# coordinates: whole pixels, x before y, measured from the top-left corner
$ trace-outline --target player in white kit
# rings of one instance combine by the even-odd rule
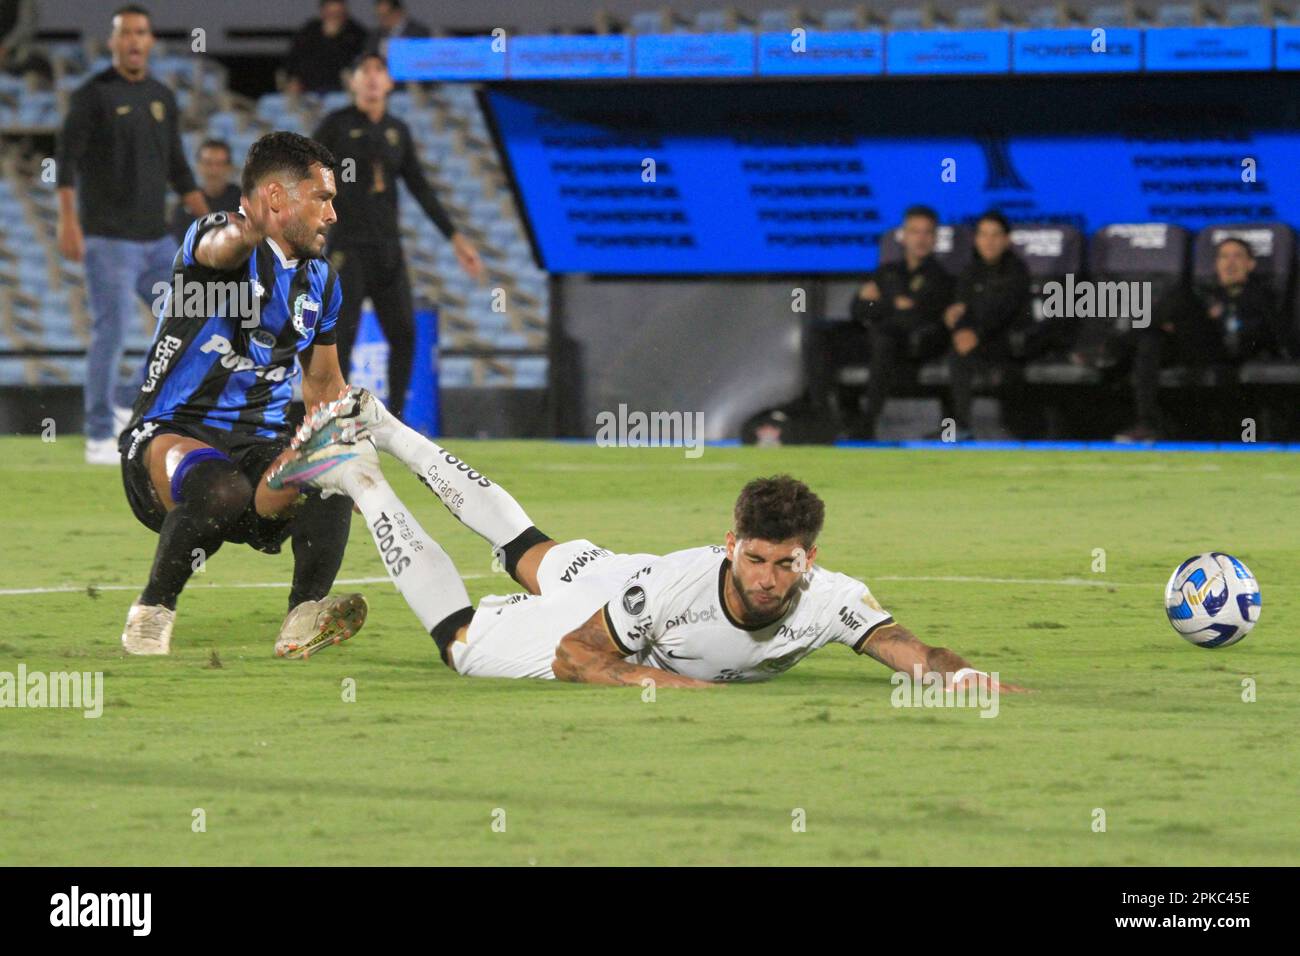
[[[742,489],[725,546],[698,547],[665,555],[617,554],[585,540],[557,543],[538,531],[512,496],[453,455],[394,419],[370,393],[354,388],[338,400],[312,411],[295,441],[300,453],[271,479],[272,486],[307,485],[351,496],[364,516],[389,574],[439,648],[443,661],[463,676],[558,679],[595,683],[695,687],[770,679],[828,643],[841,643],[903,672],[944,673],[947,684],[1021,690],[974,669],[955,652],[925,645],[884,611],[863,582],[816,565],[816,539],[823,523],[823,503],[806,485],[788,476],[756,479]],[[462,580],[446,554],[422,529],[383,478],[375,448],[391,453],[414,471],[458,519],[487,539],[508,572],[530,592],[486,597],[472,608]]]

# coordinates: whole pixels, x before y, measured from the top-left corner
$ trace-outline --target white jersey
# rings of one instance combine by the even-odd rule
[[[723,595],[730,564],[723,548],[714,546],[679,551],[650,562],[636,572],[605,605],[605,622],[613,638],[628,660],[706,681],[761,681],[784,672],[812,651],[835,641],[858,651],[875,630],[894,621],[879,605],[864,583],[845,575],[814,566],[796,587],[782,617],[762,626],[747,625],[732,618]]]
[[[484,597],[470,624],[466,640],[449,646],[456,670],[464,676],[554,678],[551,667],[558,642],[601,609],[612,637],[630,661],[709,681],[753,681],[771,678],[819,647],[835,641],[859,650],[873,631],[892,621],[861,581],[817,567],[805,575],[781,619],[753,630],[730,619],[721,594],[728,564],[722,547],[695,548],[666,555],[615,554],[582,539],[557,546],[544,559],[537,572],[541,596],[519,594]]]

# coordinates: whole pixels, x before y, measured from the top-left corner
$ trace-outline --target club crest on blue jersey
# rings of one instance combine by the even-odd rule
[[[308,337],[314,330],[320,315],[320,302],[312,299],[305,293],[301,293],[296,298],[293,305],[293,315],[292,320],[294,328],[301,337]]]

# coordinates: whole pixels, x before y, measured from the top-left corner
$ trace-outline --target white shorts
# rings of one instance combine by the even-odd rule
[[[464,642],[454,641],[449,647],[455,669],[462,676],[555,679],[551,666],[559,640],[589,620],[632,575],[657,557],[649,554],[616,554],[583,539],[561,543],[549,551],[538,567],[538,583],[542,593],[537,596],[521,593],[486,596],[479,602]]]

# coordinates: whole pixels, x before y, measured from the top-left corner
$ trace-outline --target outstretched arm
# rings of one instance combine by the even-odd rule
[[[339,366],[336,344],[316,344],[305,352],[303,364],[303,400],[309,411],[318,405],[340,397],[346,392],[347,386]]]
[[[552,670],[558,680],[624,686],[639,686],[647,677],[659,687],[698,688],[721,686],[712,682],[697,680],[657,668],[648,667],[627,662],[613,641],[604,619],[604,609],[600,608],[581,626],[564,637],[558,644]]]
[[[961,683],[969,685],[983,683],[1007,692],[1023,692],[1024,688],[996,681],[988,675],[974,669],[965,659],[955,652],[945,648],[927,646],[905,628],[895,622],[878,628],[863,645],[862,652],[894,670],[913,675],[919,669],[921,673],[943,673],[946,685],[952,685],[954,675],[964,670],[969,671],[961,677]]]

